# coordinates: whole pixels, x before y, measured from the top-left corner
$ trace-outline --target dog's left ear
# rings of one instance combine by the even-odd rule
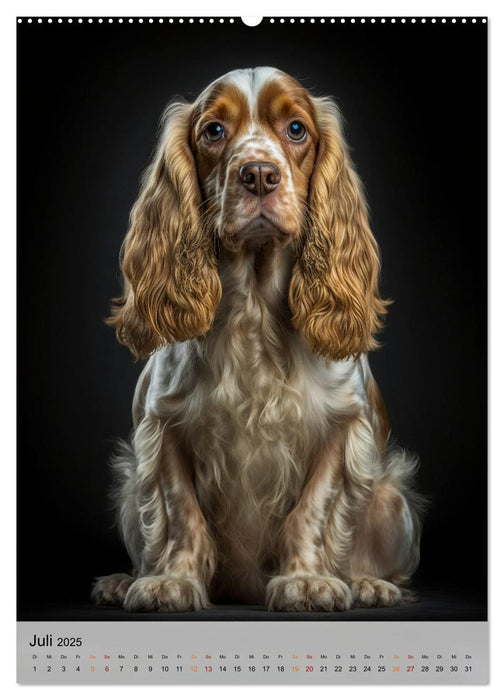
[[[113,302],[112,313],[108,323],[116,328],[118,339],[130,348],[136,357],[144,358],[163,345],[179,342],[205,334],[212,325],[221,294],[213,238],[201,223],[201,197],[194,158],[189,145],[192,104],[174,103],[166,111],[157,149],[152,162],[145,174],[140,192],[130,216],[130,229],[121,249],[124,294]]]
[[[380,265],[378,247],[369,227],[367,209],[360,182],[353,168],[341,131],[337,106],[328,98],[313,98],[320,137],[317,157],[310,184],[309,215],[311,223],[293,271],[289,294],[293,325],[301,332],[314,352],[334,361],[357,356],[378,346],[373,336],[382,327],[381,318],[386,312],[387,302],[380,298],[378,288]]]

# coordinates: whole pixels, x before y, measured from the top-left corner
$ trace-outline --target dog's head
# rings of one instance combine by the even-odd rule
[[[243,248],[256,248],[271,240],[282,246],[302,233],[310,179],[312,174],[319,139],[314,104],[306,92],[294,79],[271,68],[260,68],[253,70],[232,72],[209,86],[200,97],[192,116],[191,143],[208,213],[212,220],[211,227],[225,247],[233,251]]]
[[[385,305],[378,293],[379,258],[376,244],[369,228],[365,202],[342,135],[338,111],[332,99],[312,97],[295,79],[274,68],[261,68],[232,71],[209,85],[193,104],[175,102],[165,111],[159,145],[131,214],[131,227],[123,245],[124,296],[116,301],[110,323],[117,328],[118,338],[142,358],[162,345],[204,335],[211,326],[221,295],[216,240],[232,254],[259,249],[267,244],[282,247],[293,244],[298,255],[288,291],[293,323],[316,353],[333,360],[355,356],[374,347],[373,335],[379,328]]]

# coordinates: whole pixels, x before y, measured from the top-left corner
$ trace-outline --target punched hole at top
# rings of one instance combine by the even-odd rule
[[[249,16],[245,16],[247,17],[241,17],[242,22],[246,25],[250,27],[254,27],[259,25],[261,22],[263,18],[261,17]]]

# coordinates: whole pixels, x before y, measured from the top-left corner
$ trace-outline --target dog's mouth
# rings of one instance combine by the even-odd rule
[[[263,213],[251,220],[238,231],[230,235],[224,237],[225,242],[232,250],[247,249],[256,249],[264,247],[265,245],[272,244],[276,247],[283,247],[287,245],[291,238],[290,234],[282,229],[271,219]]]

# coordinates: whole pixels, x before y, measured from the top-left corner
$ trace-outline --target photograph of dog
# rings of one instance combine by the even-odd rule
[[[92,596],[96,604],[121,606],[130,611],[191,611],[222,602],[264,605],[275,611],[341,611],[353,607],[395,606],[408,599],[408,582],[419,564],[422,500],[412,487],[418,459],[393,444],[385,405],[369,367],[367,352],[376,349],[388,302],[379,295],[380,256],[369,225],[366,201],[345,142],[339,110],[331,98],[313,96],[294,78],[272,67],[235,70],[209,84],[193,103],[175,101],[166,108],[155,156],[144,176],[121,253],[124,290],[108,321],[136,358],[149,358],[138,382],[133,402],[132,441],[121,443],[113,459],[120,530],[133,565],[132,573],[115,573],[95,580]]]

